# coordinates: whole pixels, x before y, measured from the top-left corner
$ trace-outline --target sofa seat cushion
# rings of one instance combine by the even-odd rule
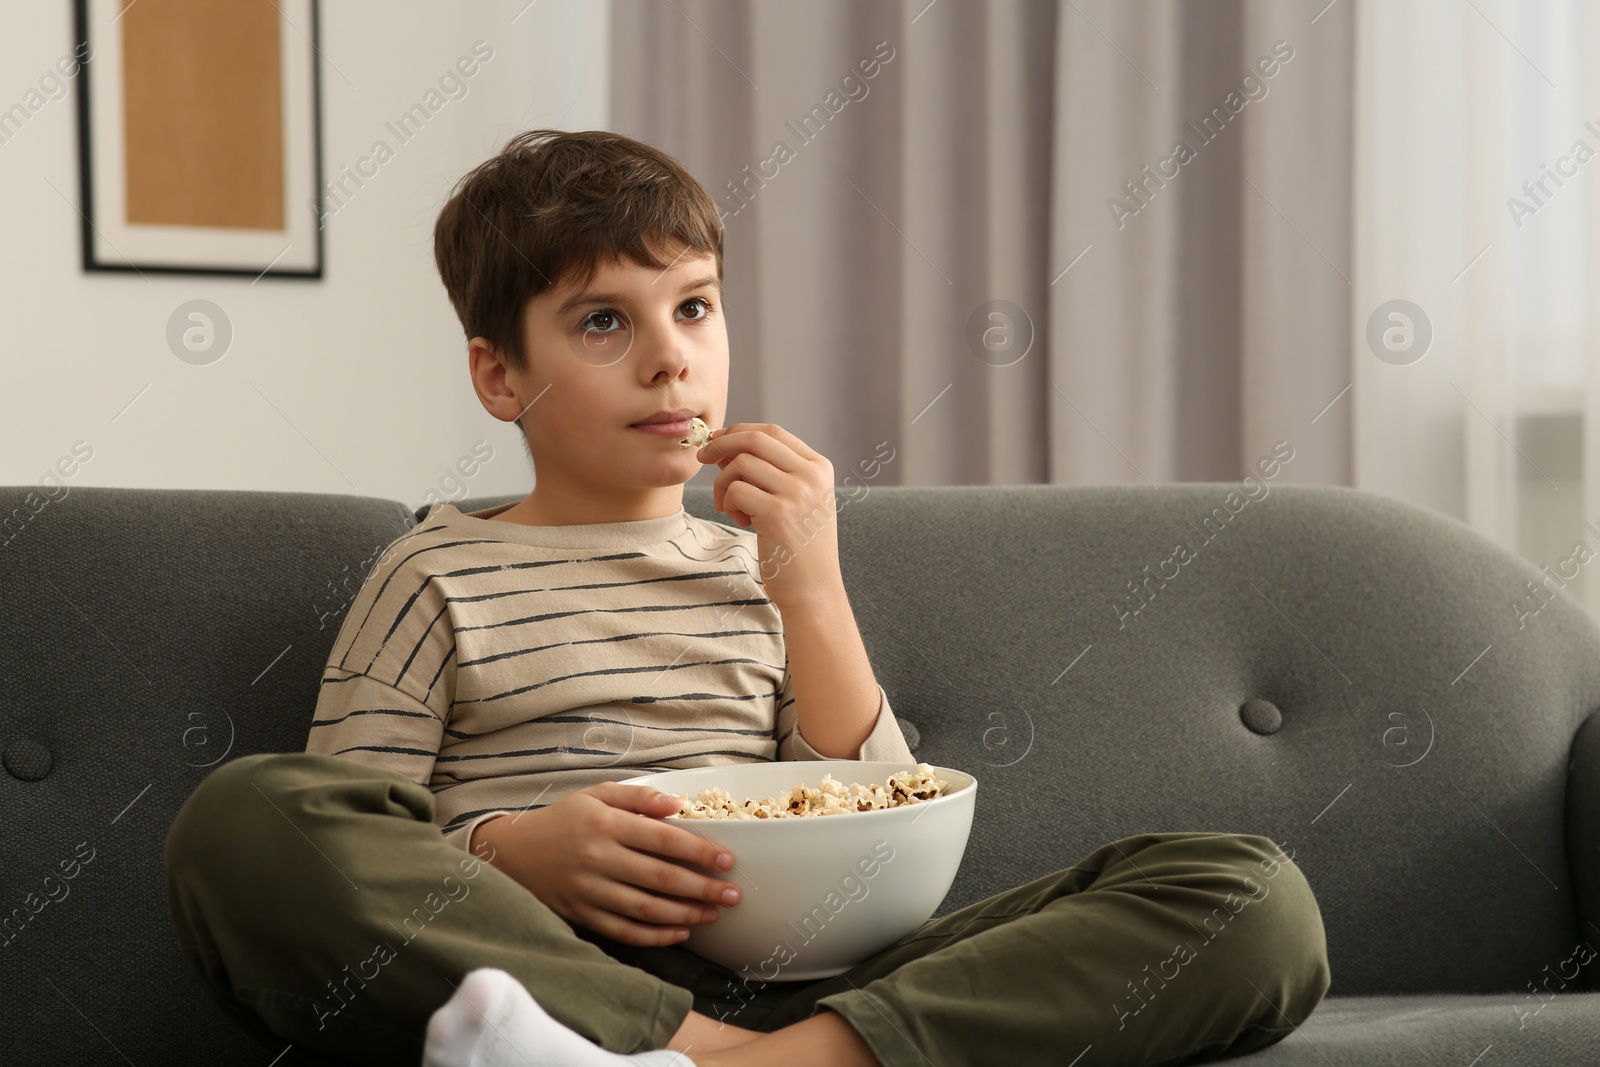
[[[1538,1064],[1542,1067],[1575,1067],[1594,1064],[1600,1044],[1600,993],[1561,993],[1543,1000],[1527,992],[1481,995],[1328,996],[1298,1030],[1280,1042],[1237,1061],[1254,1067],[1285,1065],[1331,1067],[1483,1067],[1508,1064]]]

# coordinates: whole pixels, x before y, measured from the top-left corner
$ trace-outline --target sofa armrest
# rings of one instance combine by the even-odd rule
[[[1589,990],[1600,990],[1600,918],[1600,709],[1591,712],[1575,733],[1569,756],[1565,821],[1568,862],[1573,882],[1573,895],[1577,926],[1577,954],[1588,961],[1582,968],[1583,983]]]

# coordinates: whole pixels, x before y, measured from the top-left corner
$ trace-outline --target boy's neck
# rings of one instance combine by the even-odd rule
[[[491,518],[495,521],[504,521],[533,526],[585,525],[644,520],[671,516],[682,510],[682,484],[641,491],[621,500],[609,500],[589,495],[576,496],[548,491],[541,494],[537,488],[526,498]]]

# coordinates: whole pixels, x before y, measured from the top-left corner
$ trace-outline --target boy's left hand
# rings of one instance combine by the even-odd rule
[[[721,470],[713,486],[713,506],[743,527],[752,527],[757,534],[761,576],[767,597],[779,608],[833,595],[843,588],[836,538],[834,472],[830,461],[787,430],[774,424],[734,423],[721,428],[697,453],[702,462],[715,462]]]

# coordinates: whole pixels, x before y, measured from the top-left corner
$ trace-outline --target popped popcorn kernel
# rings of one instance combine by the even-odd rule
[[[679,441],[680,447],[686,448],[704,446],[710,439],[710,429],[706,423],[696,415],[690,419],[690,428],[688,434]]]
[[[951,784],[936,775],[930,765],[919,762],[913,770],[890,775],[886,783],[867,786],[856,783],[847,786],[826,773],[817,786],[802,784],[779,793],[777,797],[735,802],[726,790],[714,787],[701,790],[698,797],[685,799],[679,810],[666,818],[719,819],[810,817],[888,809],[926,801],[942,796]]]

